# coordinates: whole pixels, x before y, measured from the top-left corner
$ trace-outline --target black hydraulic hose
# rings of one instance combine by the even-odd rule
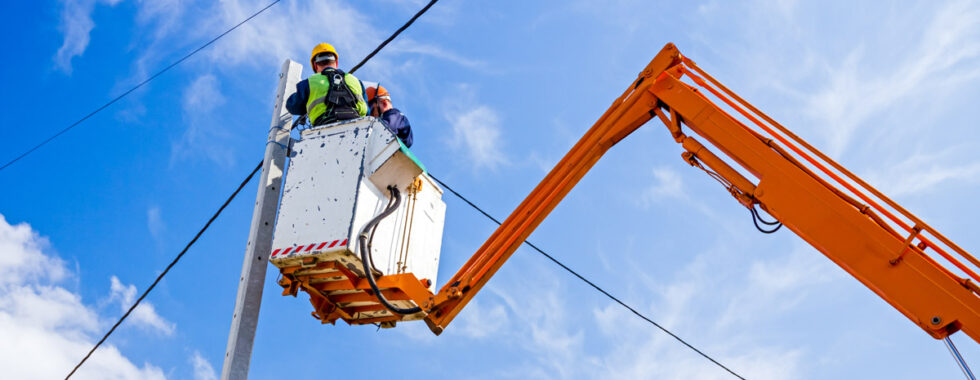
[[[394,305],[384,297],[376,283],[376,281],[370,267],[370,248],[368,242],[368,231],[378,224],[381,220],[388,216],[396,210],[400,204],[400,194],[396,187],[389,184],[388,189],[394,200],[394,204],[387,208],[368,222],[362,229],[358,237],[359,248],[361,252],[362,263],[365,274],[370,286],[380,303],[393,313],[402,314],[413,314],[421,312],[421,308],[417,306],[407,309],[398,307]]]
[[[771,226],[776,225],[781,223],[777,220],[773,221],[768,221],[763,219],[759,213],[758,210],[753,209],[755,215],[758,219],[758,221],[762,223]]]
[[[380,272],[373,261],[373,255],[370,251],[370,247],[372,246],[373,242],[373,238],[375,235],[376,230],[379,223],[376,223],[372,228],[370,234],[367,245],[369,249],[368,252],[368,257],[370,264],[371,268],[372,268],[376,271]],[[392,203],[395,201],[395,197],[391,197],[388,203],[383,211],[387,210],[392,207]]]
[[[753,207],[751,207],[750,212],[752,215],[755,226],[761,233],[771,234],[777,231],[782,227],[782,223],[778,222],[778,220],[774,222],[770,222],[763,219],[758,215],[758,211]],[[760,222],[767,225],[776,225],[776,227],[768,230],[760,226],[759,223]]]

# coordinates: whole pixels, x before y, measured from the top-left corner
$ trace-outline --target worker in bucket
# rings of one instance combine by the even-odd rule
[[[399,138],[403,142],[406,147],[411,147],[413,142],[413,137],[410,123],[403,113],[392,105],[390,94],[386,89],[379,84],[367,88],[366,93],[368,101],[368,105],[371,110],[371,115],[380,118],[389,130]]]
[[[353,75],[338,69],[339,57],[334,47],[327,43],[322,43],[315,46],[311,54],[310,63],[315,73],[308,78],[296,84],[296,92],[289,97],[286,106],[290,113],[296,115],[306,115],[312,126],[321,125],[343,120],[353,119],[367,115],[367,105],[363,96],[364,92],[363,83]]]

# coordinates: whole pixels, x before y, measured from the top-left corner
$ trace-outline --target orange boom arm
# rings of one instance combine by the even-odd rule
[[[609,148],[654,117],[663,122],[684,151],[685,161],[714,175],[740,204],[751,209],[760,207],[793,231],[938,340],[960,329],[980,343],[980,289],[976,285],[980,262],[922,221],[724,87],[668,44],[591,128],[441,290],[422,304],[429,327],[438,335]],[[741,117],[744,123],[710,99],[708,93]],[[685,126],[709,143],[705,145],[682,131]],[[754,180],[741,175],[729,162],[752,174]],[[709,151],[709,145],[724,153],[726,160]]]

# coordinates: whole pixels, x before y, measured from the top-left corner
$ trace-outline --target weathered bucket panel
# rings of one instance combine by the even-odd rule
[[[395,315],[378,304],[374,296],[366,293],[362,261],[356,246],[358,234],[364,225],[388,205],[390,197],[387,187],[393,185],[399,189],[402,201],[396,211],[378,224],[371,246],[371,252],[379,284],[393,284],[388,288],[382,287],[383,292],[391,292],[391,302],[406,309],[427,298],[435,290],[445,211],[442,192],[414,157],[379,120],[369,117],[313,128],[301,132],[301,140],[294,142],[283,184],[283,194],[276,224],[270,262],[280,268],[284,276],[280,282],[286,289],[285,294],[295,294],[299,289],[310,293],[316,316],[327,323],[339,318],[358,324],[422,319],[426,314]]]

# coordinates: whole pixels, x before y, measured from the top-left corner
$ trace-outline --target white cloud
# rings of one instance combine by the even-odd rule
[[[520,372],[524,378],[566,378],[581,377],[593,371],[584,369],[598,365],[597,359],[585,353],[583,328],[574,326],[569,322],[564,310],[570,310],[556,277],[545,275],[535,281],[530,280],[518,287],[534,288],[536,290],[503,289],[493,288],[487,289],[501,300],[516,322],[509,324],[513,328],[500,334],[523,350],[535,353],[531,359],[534,363],[525,363],[520,366]],[[526,298],[531,294],[535,295],[530,303]]]
[[[154,36],[159,39],[168,35],[176,31],[180,31],[180,21],[185,15],[185,5],[189,2],[186,0],[139,0],[140,6],[136,18],[139,23],[144,25],[149,24],[154,24]]]
[[[176,328],[174,324],[166,320],[157,313],[153,305],[144,300],[130,315],[129,319],[134,324],[169,336],[173,334]],[[116,276],[111,276],[111,290],[109,302],[118,302],[122,313],[129,309],[136,299],[137,290],[135,286],[122,284]]]
[[[217,114],[216,110],[227,101],[221,91],[219,79],[211,74],[205,74],[197,77],[185,90],[183,96],[183,117],[188,126],[179,140],[172,145],[171,164],[183,160],[199,158],[206,158],[222,167],[231,167],[234,163],[233,151],[227,142],[234,136],[226,123],[227,119]]]
[[[728,326],[739,323],[747,325],[759,321],[761,313],[776,314],[791,310],[803,300],[815,285],[826,283],[838,277],[839,272],[834,271],[823,255],[809,247],[799,246],[785,257],[779,257],[769,261],[756,261],[751,263],[743,285],[730,298],[727,308],[717,319],[720,326]]]
[[[195,159],[204,159],[226,168],[235,163],[235,151],[231,147],[237,145],[240,132],[228,125],[228,115],[217,115],[226,103],[218,78],[230,75],[240,80],[243,70],[261,69],[263,74],[272,75],[285,58],[297,60],[304,66],[305,75],[309,75],[308,60],[310,49],[319,42],[331,42],[340,52],[341,67],[349,69],[387,36],[387,32],[375,27],[377,21],[360,12],[351,3],[335,0],[310,2],[281,2],[224,36],[185,64],[202,63],[205,69],[184,91],[183,113],[186,129],[171,145],[170,164],[174,166]],[[140,35],[135,37],[133,43],[141,45],[133,69],[133,79],[119,84],[126,87],[141,80],[185,51],[193,50],[199,43],[210,39],[266,6],[269,2],[250,0],[232,0],[200,4],[184,0],[149,1],[141,0],[138,4],[136,22]],[[418,42],[403,36],[390,45],[356,74],[364,80],[381,79],[397,91],[401,83],[418,83],[419,57],[430,56],[472,69],[487,70],[485,64],[436,45]],[[90,20],[92,0],[88,0],[86,8],[76,12],[77,5],[66,6],[66,14],[83,15],[82,20]],[[123,116],[135,120],[143,110],[135,104],[131,109],[120,111]],[[450,7],[437,7],[433,16],[454,17]],[[495,165],[501,161],[486,154],[480,164]],[[87,42],[89,29],[71,35],[83,36]],[[275,81],[267,81],[267,88],[272,89]],[[484,128],[473,133],[497,131]],[[487,145],[480,145],[481,153],[486,153]],[[71,24],[85,26],[80,21]],[[314,29],[303,25],[318,25]]]
[[[753,321],[740,319],[737,323],[720,326],[714,322],[719,312],[709,305],[727,297],[731,292],[748,294],[757,287],[745,285],[738,275],[728,276],[732,272],[740,272],[742,265],[721,272],[718,267],[720,261],[716,251],[698,255],[670,281],[646,279],[644,286],[634,292],[642,295],[639,301],[626,301],[643,313],[735,372],[752,379],[786,379],[803,378],[804,351],[800,349],[780,346],[779,341],[763,343],[744,338],[742,334],[751,334],[758,327]],[[593,314],[605,339],[617,343],[602,359],[604,373],[611,378],[702,379],[729,379],[732,375],[686,347],[662,331],[640,319],[621,306],[610,302],[606,306],[594,308]],[[786,310],[769,310],[768,305],[781,303],[783,294],[761,293],[743,311],[779,315]],[[757,266],[768,267],[772,263],[756,262]]]
[[[450,124],[453,133],[446,140],[447,145],[457,153],[467,158],[469,167],[473,169],[488,169],[493,170],[509,162],[502,150],[500,117],[497,112],[488,106],[478,103],[475,99],[475,92],[469,85],[458,85],[458,89],[452,92],[456,95],[446,100],[444,109],[443,116]]]
[[[195,380],[217,380],[216,372],[212,366],[199,352],[195,351],[189,360],[192,365],[194,377]]]
[[[77,1],[65,0],[61,15],[61,28],[64,35],[64,42],[57,52],[54,59],[57,67],[67,74],[71,74],[72,70],[71,61],[73,57],[81,55],[86,49],[88,45],[91,31],[94,27],[94,21],[90,18],[95,4],[95,0],[81,0]]]
[[[351,67],[359,59],[368,53],[373,46],[369,41],[380,41],[382,37],[371,26],[371,21],[346,2],[329,0],[312,2],[287,2],[281,3],[228,35],[207,54],[212,61],[230,65],[257,64],[278,66],[286,56],[298,59],[308,71],[308,58],[313,45],[322,42],[329,42],[339,50],[341,67]],[[236,24],[268,3],[263,1],[243,1],[231,0],[217,3],[208,16],[214,21],[208,25],[212,31]],[[317,25],[313,29],[302,25]],[[331,21],[324,22],[325,17]]]
[[[395,41],[386,47],[391,53],[398,53],[418,55],[425,55],[449,61],[464,67],[479,70],[485,73],[492,68],[485,62],[464,57],[438,46],[419,42],[406,37]]]
[[[815,354],[806,347],[796,347],[794,342],[776,338],[785,333],[771,330],[796,323],[779,324],[812,303],[803,302],[814,290],[842,277],[832,264],[801,244],[789,255],[732,262],[725,259],[743,246],[732,236],[721,236],[712,246],[697,254],[668,277],[652,276],[640,265],[630,265],[619,275],[627,279],[628,292],[606,287],[618,297],[739,374],[754,379],[805,379],[809,364],[807,360]],[[581,293],[592,292],[543,262],[524,269],[537,274],[531,277],[522,276],[518,282],[505,279],[487,287],[476,299],[479,310],[463,310],[485,316],[502,305],[508,322],[494,327],[492,336],[512,349],[528,353],[525,360],[508,363],[492,375],[496,378],[627,378],[652,379],[730,379],[730,374],[616,303],[599,296],[597,306],[585,301],[594,299]],[[487,324],[490,318],[466,321],[462,318],[446,333],[457,333],[464,323]],[[571,311],[584,308],[585,314]],[[464,332],[469,338],[481,338]]]
[[[60,281],[71,275],[61,260],[42,252],[49,244],[25,223],[10,225],[0,214],[0,343],[0,377],[15,379],[58,378],[64,377],[95,343],[92,334],[102,333],[98,315],[95,311],[82,303],[80,296],[58,285]],[[104,344],[73,377],[79,379],[164,379],[161,369],[150,364],[135,365],[110,344]]]
[[[451,125],[453,133],[449,144],[455,149],[468,157],[473,168],[477,169],[482,168],[495,169],[507,161],[500,149],[500,141],[501,129],[497,112],[485,105],[477,105],[468,109],[447,113],[445,116]]]
[[[873,67],[868,61],[863,47],[857,47],[839,64],[825,63],[827,85],[809,97],[808,102],[813,117],[824,122],[829,127],[821,130],[829,139],[829,153],[833,156],[838,156],[849,146],[856,131],[872,116],[902,104],[927,90],[943,93],[953,86],[962,86],[962,81],[976,79],[980,73],[976,67],[980,62],[980,10],[973,1],[946,2],[933,17],[920,39],[913,44],[902,44],[911,46],[904,60],[889,62],[887,66]],[[954,82],[941,78],[957,78]]]
[[[72,66],[71,61],[74,57],[83,55],[90,41],[90,32],[95,26],[91,16],[97,2],[96,0],[62,0],[63,6],[61,13],[61,19],[60,28],[64,35],[64,41],[54,57],[55,65],[67,74],[72,74]],[[114,5],[122,0],[104,0],[99,2]]]
[[[458,320],[454,323],[453,332],[472,338],[483,338],[489,336],[496,336],[509,322],[509,318],[503,305],[497,304],[487,307],[476,300],[472,300],[461,313]]]
[[[643,190],[640,199],[644,206],[648,206],[658,201],[670,198],[679,199],[685,199],[687,198],[684,192],[683,185],[680,175],[672,169],[665,167],[652,168],[653,183]]]
[[[868,176],[869,182],[890,196],[897,197],[913,194],[919,194],[933,189],[940,184],[953,181],[968,182],[980,182],[980,161],[964,163],[960,161],[960,157],[971,157],[971,153],[976,149],[964,146],[955,146],[945,150],[937,152],[911,154],[904,160]]]
[[[163,221],[161,215],[159,206],[152,206],[147,209],[147,226],[151,235],[155,240],[160,241],[163,233],[165,232],[166,226]]]
[[[63,261],[55,257],[47,257],[41,250],[49,246],[47,239],[39,236],[26,223],[10,226],[0,214],[0,257],[0,287],[9,286],[22,283],[29,280],[34,281],[44,278],[59,282],[66,274]]]

